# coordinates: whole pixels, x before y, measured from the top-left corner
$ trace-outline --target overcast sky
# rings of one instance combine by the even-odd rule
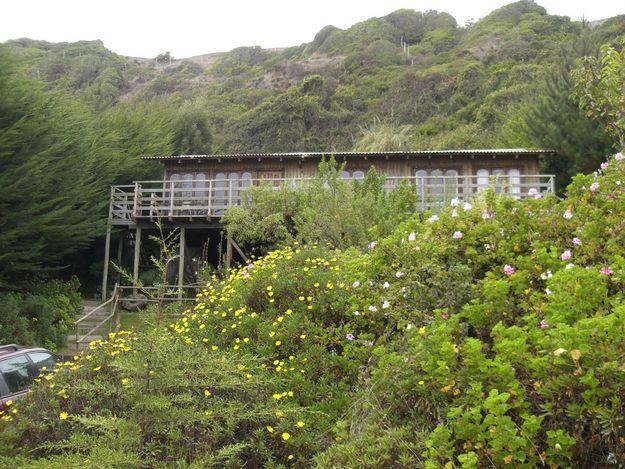
[[[370,17],[385,15],[397,9],[408,8],[422,11],[430,9],[451,13],[461,25],[470,19],[476,19],[511,1],[487,0],[470,1],[434,0],[216,0],[153,0],[149,1],[129,0],[109,0],[98,2],[91,0],[4,0],[0,6],[0,42],[17,38],[26,37],[54,42],[101,39],[108,48],[120,54],[143,57],[153,57],[162,51],[171,51],[174,57],[181,58],[211,52],[226,51],[239,46],[259,45],[266,48],[292,46],[311,41],[318,30],[329,24],[344,28]],[[575,19],[597,20],[625,13],[625,4],[620,0],[539,0],[549,13],[568,16]]]

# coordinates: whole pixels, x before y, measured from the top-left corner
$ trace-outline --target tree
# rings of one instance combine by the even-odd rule
[[[587,115],[600,123],[621,148],[625,147],[625,41],[622,41],[620,51],[608,44],[602,46],[600,57],[585,57],[581,59],[579,67],[573,71],[573,79],[575,83],[573,92],[573,96]]]
[[[108,189],[98,182],[98,159],[88,157],[99,153],[100,141],[90,139],[90,115],[87,108],[63,93],[57,92],[44,93],[43,84],[15,72],[20,63],[4,49],[0,47],[0,188],[0,286],[8,287],[23,283],[28,276],[45,269],[58,268],[67,255],[87,245],[104,230],[102,209],[107,200]]]
[[[544,81],[540,87],[536,97],[531,101],[518,107],[516,114],[505,125],[506,145],[553,149],[558,155],[546,159],[543,166],[545,172],[556,174],[558,192],[562,192],[575,174],[593,171],[612,149],[612,142],[600,124],[588,118],[571,97],[573,86],[571,71],[574,67],[576,58],[590,53],[592,45],[582,40],[571,48],[561,50],[559,64],[546,75]]]
[[[212,131],[210,127],[208,111],[201,104],[196,102],[183,105],[174,120],[173,125],[173,133],[174,131],[173,143],[174,151],[178,154],[209,154],[211,151],[213,139]]]

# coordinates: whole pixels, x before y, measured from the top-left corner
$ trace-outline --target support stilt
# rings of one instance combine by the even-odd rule
[[[120,231],[118,240],[117,255],[117,264],[120,268],[122,265],[123,246],[124,236],[124,232]],[[121,284],[121,272],[117,272],[116,276],[115,276],[117,284]]]
[[[185,248],[185,234],[186,229],[183,227],[180,228],[179,251],[178,288],[178,298],[181,299],[183,294],[184,274]]]
[[[109,261],[110,251],[111,227],[109,224],[107,227],[105,244],[104,265],[103,269],[102,288],[102,301],[106,301],[108,274]]]
[[[135,237],[134,255],[133,272],[133,284],[135,287],[133,291],[136,295],[136,286],[138,282],[139,274],[140,247],[141,243],[141,226],[136,226]]]
[[[225,266],[227,270],[231,267],[232,255],[232,239],[230,235],[227,235],[226,250],[226,259]]]

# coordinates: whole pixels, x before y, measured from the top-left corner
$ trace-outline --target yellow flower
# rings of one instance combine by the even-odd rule
[[[300,339],[302,339],[302,340],[306,338],[306,336],[307,335],[304,334],[300,335]]]
[[[6,406],[8,407],[12,405],[13,403],[13,401],[11,400],[7,400],[5,403]]]
[[[290,434],[286,432],[282,433],[282,439],[285,441],[289,439],[290,438]]]
[[[101,366],[100,366],[93,368],[93,371],[97,371],[96,372],[100,370],[101,368]]]
[[[217,345],[213,345],[212,344],[211,349],[214,351],[218,350],[219,347]]]
[[[296,425],[301,428],[305,426],[305,423],[302,421],[298,421]]]
[[[59,415],[59,419],[62,420],[66,420],[68,417],[69,416],[67,412],[61,412]]]
[[[424,383],[423,379],[422,381],[421,379],[418,383],[419,385],[423,385]]]
[[[121,381],[122,385],[127,385],[129,383],[129,379],[127,378],[123,378]]]
[[[204,390],[204,395],[207,397],[211,396],[211,392],[207,389]]]
[[[290,460],[294,459],[294,455],[293,454],[289,454],[287,458],[289,460]]]
[[[276,347],[277,346],[280,346],[281,345],[281,341],[279,340],[275,342]]]
[[[269,433],[273,433],[274,431],[273,427],[269,426],[266,427]]]

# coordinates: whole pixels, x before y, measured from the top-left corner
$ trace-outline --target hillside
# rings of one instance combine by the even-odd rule
[[[400,10],[380,18],[372,18],[342,30],[329,25],[317,33],[311,42],[294,47],[267,50],[256,47],[241,47],[228,52],[201,55],[185,59],[163,60],[124,57],[107,50],[100,41],[54,44],[26,39],[11,41],[5,44],[22,58],[29,73],[44,80],[50,87],[68,89],[86,101],[97,113],[125,104],[152,100],[157,97],[172,107],[191,100],[206,110],[214,136],[213,152],[256,151],[300,151],[326,149],[345,150],[364,145],[372,149],[413,148],[486,147],[528,143],[513,140],[505,125],[507,119],[540,91],[544,80],[562,60],[563,53],[575,56],[597,51],[600,44],[614,41],[625,32],[625,15],[588,25],[547,14],[544,8],[531,1],[523,0],[498,9],[470,26],[461,27],[449,13]],[[377,137],[399,136],[399,138],[375,138],[374,144],[368,143],[371,133]]]

